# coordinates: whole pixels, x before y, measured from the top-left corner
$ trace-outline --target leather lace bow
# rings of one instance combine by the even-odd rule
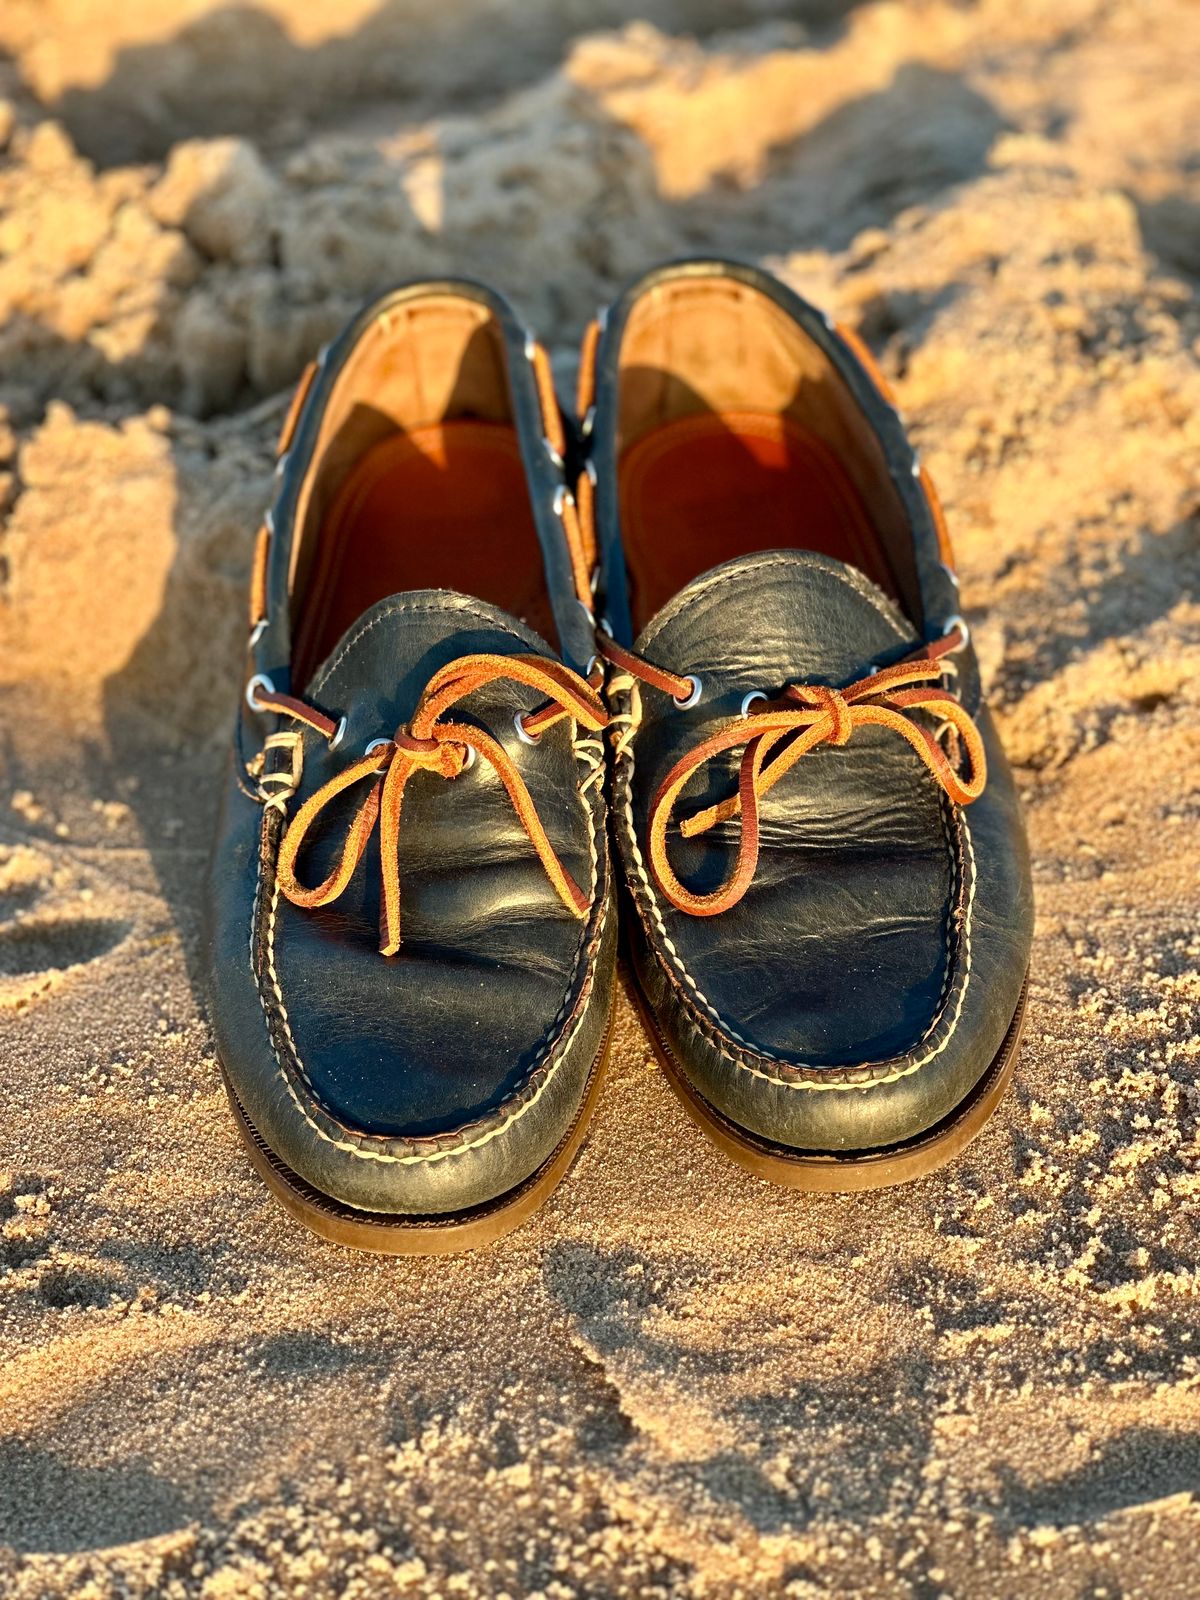
[[[284,897],[301,908],[321,907],[337,899],[348,885],[378,821],[381,864],[380,951],[393,956],[400,947],[399,835],[403,800],[408,782],[418,771],[454,779],[479,755],[499,776],[553,886],[566,907],[579,918],[587,914],[589,899],[560,862],[513,760],[500,742],[476,724],[442,719],[460,700],[487,684],[502,679],[533,688],[547,697],[545,704],[522,719],[525,731],[533,738],[559,719],[570,718],[595,733],[607,726],[607,715],[594,688],[563,664],[535,656],[478,654],[463,657],[438,670],[424,690],[409,724],[347,766],[305,801],[289,824],[279,849],[277,879]],[[329,803],[346,789],[368,781],[367,794],[351,822],[336,865],[320,884],[307,888],[296,876],[296,862],[307,835]],[[302,714],[287,697],[263,695],[258,701],[262,709],[277,709],[319,728],[327,719]]]
[[[822,743],[844,745],[859,726],[876,725],[892,729],[910,744],[948,796],[955,804],[968,805],[982,793],[987,779],[983,738],[962,703],[931,680],[941,679],[945,665],[927,654],[881,670],[840,689],[817,685],[789,685],[780,696],[701,741],[671,768],[654,796],[649,813],[650,864],[660,888],[676,908],[697,916],[719,915],[743,897],[756,871],[760,845],[760,805],[763,797],[801,757]],[[718,889],[706,894],[694,894],[677,877],[668,860],[667,832],[679,795],[694,774],[715,757],[744,745],[736,794],[684,818],[679,827],[685,837],[695,836],[740,813],[741,825],[736,862],[730,875]],[[960,776],[935,733],[911,714],[929,712],[958,734],[967,759],[967,777]]]

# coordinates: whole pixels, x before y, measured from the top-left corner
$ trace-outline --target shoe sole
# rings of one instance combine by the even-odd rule
[[[873,1150],[841,1153],[794,1151],[756,1136],[724,1116],[693,1087],[657,1026],[630,961],[630,990],[668,1082],[693,1121],[723,1153],[753,1175],[781,1186],[813,1192],[851,1192],[888,1187],[915,1180],[953,1160],[986,1125],[1006,1092],[1012,1077],[1024,1027],[1029,975],[1027,971],[1012,1021],[996,1056],[967,1099],[938,1124],[915,1138]]]
[[[532,1216],[563,1180],[584,1140],[602,1088],[613,1030],[614,1011],[611,1004],[601,1043],[588,1075],[584,1096],[567,1134],[544,1164],[514,1189],[474,1209],[441,1215],[417,1216],[365,1211],[346,1205],[321,1192],[288,1167],[255,1129],[222,1064],[222,1077],[238,1131],[251,1163],[283,1210],[324,1240],[353,1249],[398,1256],[436,1256],[475,1249],[501,1238]]]

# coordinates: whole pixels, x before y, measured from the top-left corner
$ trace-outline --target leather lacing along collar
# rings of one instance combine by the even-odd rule
[[[567,717],[592,732],[603,731],[609,719],[597,692],[599,670],[589,682],[558,661],[530,655],[505,656],[481,653],[461,657],[436,671],[423,691],[410,721],[390,738],[374,741],[361,758],[348,764],[303,803],[286,828],[277,859],[277,881],[284,896],[300,908],[322,907],[337,899],[349,884],[378,820],[381,864],[380,951],[394,956],[400,948],[399,832],[404,793],[409,780],[420,770],[453,780],[482,755],[501,780],[555,891],[570,912],[581,919],[588,913],[589,899],[560,862],[513,760],[499,741],[475,723],[441,719],[464,697],[499,679],[530,687],[547,697],[540,707],[518,718],[518,732],[531,743],[549,727]],[[296,876],[297,859],[307,835],[327,805],[344,790],[368,779],[371,785],[349,827],[337,864],[321,884],[307,888]],[[310,728],[336,746],[344,726],[301,699],[260,687],[251,702],[255,710],[283,715]]]
[[[745,698],[741,716],[699,742],[673,765],[654,794],[649,813],[648,836],[651,870],[660,889],[677,909],[700,917],[720,914],[739,902],[755,875],[760,849],[760,810],[762,798],[800,758],[821,744],[844,745],[859,727],[872,724],[892,729],[908,742],[953,803],[967,806],[982,794],[986,781],[986,759],[980,731],[960,701],[940,685],[955,665],[945,658],[966,643],[965,628],[956,624],[944,638],[922,647],[902,660],[838,689],[823,685],[789,684],[776,699],[753,693]],[[695,894],[678,879],[668,858],[667,835],[676,805],[686,784],[709,760],[742,747],[737,792],[724,801],[692,813],[680,822],[680,833],[691,838],[740,813],[741,826],[735,865],[723,884],[708,894]],[[615,668],[672,697],[681,708],[696,703],[700,680],[666,671],[626,649],[601,632],[600,652]],[[940,739],[948,733],[965,754],[966,776],[952,763]],[[912,713],[928,713],[940,719],[933,730]]]

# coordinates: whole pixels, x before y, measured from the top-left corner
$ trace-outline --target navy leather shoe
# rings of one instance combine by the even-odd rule
[[[423,1253],[477,1245],[517,1224],[545,1198],[571,1163],[595,1103],[611,1010],[616,941],[606,840],[601,702],[590,611],[592,561],[562,475],[567,439],[545,356],[497,295],[469,282],[430,282],[397,289],[364,310],[305,377],[281,439],[277,494],[257,544],[243,697],[210,876],[207,949],[212,1024],[236,1119],[254,1163],[286,1208],[323,1236],[369,1249]]]
[[[614,769],[612,807],[629,907],[629,947],[645,1012],[670,1080],[697,1121],[733,1157],[761,1175],[802,1188],[855,1188],[907,1179],[951,1157],[989,1117],[1011,1074],[1023,1012],[1032,928],[1030,865],[1013,781],[982,696],[942,515],[877,370],[858,342],[766,273],[722,261],[692,261],[658,269],[626,291],[585,343],[580,396],[590,455],[579,493],[599,538]]]

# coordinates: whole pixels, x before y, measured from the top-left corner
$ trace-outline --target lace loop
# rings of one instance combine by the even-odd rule
[[[513,760],[501,743],[475,724],[440,720],[456,703],[484,685],[502,679],[539,690],[556,712],[541,725],[568,717],[595,733],[606,727],[608,718],[594,688],[563,664],[538,657],[479,654],[460,658],[436,672],[420,697],[411,721],[386,741],[373,741],[367,753],[341,770],[303,803],[289,824],[278,851],[277,876],[281,892],[292,903],[304,909],[328,905],[346,889],[379,822],[381,870],[380,951],[393,956],[400,949],[399,835],[405,787],[419,770],[453,780],[481,755],[500,779],[557,895],[575,916],[585,917],[590,900],[560,862]],[[371,780],[367,793],[351,822],[334,868],[320,884],[305,887],[296,876],[297,859],[310,829],[332,800],[362,780]],[[271,707],[323,732],[308,706],[291,701]]]
[[[651,802],[648,825],[650,866],[659,888],[678,909],[697,916],[718,915],[741,900],[756,872],[760,847],[761,800],[799,759],[820,744],[845,745],[859,726],[886,726],[906,740],[953,803],[967,806],[980,796],[986,784],[986,759],[981,732],[959,700],[940,686],[948,663],[942,658],[962,644],[954,631],[914,652],[909,658],[839,688],[817,684],[790,684],[776,700],[747,694],[738,717],[700,742],[671,767]],[[692,838],[739,814],[741,825],[734,868],[716,891],[696,895],[678,879],[668,859],[667,832],[683,788],[707,762],[733,749],[742,749],[736,793],[681,819],[680,833]],[[605,656],[643,681],[672,695],[674,675],[602,640]],[[940,740],[948,728],[954,732],[966,757],[966,776],[951,762]],[[913,715],[927,712],[938,719],[934,730]]]

